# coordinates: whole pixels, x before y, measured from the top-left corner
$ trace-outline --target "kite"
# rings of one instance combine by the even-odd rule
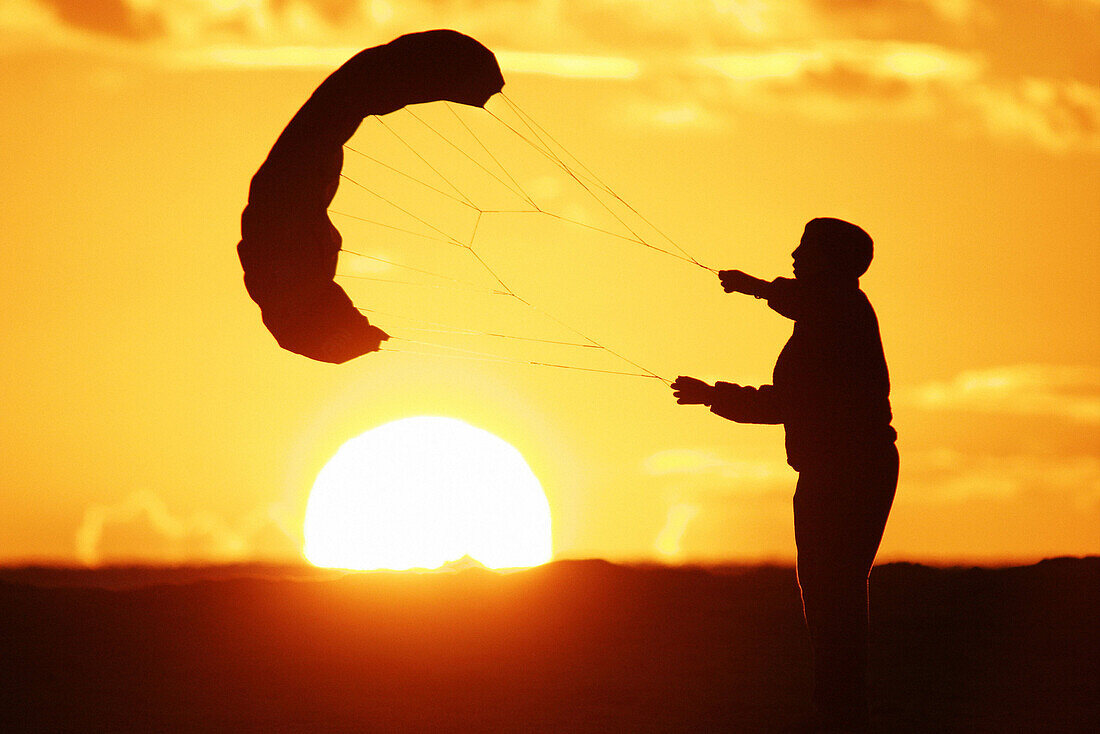
[[[248,202],[242,216],[242,238],[237,247],[247,292],[261,309],[263,322],[282,348],[315,360],[338,364],[379,349],[388,335],[366,319],[334,278],[343,238],[330,220],[327,209],[338,188],[343,162],[343,148],[366,116],[387,114],[412,104],[443,100],[481,108],[505,83],[494,55],[474,39],[449,29],[404,35],[387,44],[363,50],[331,74],[291,119],[251,181]]]
[[[610,188],[502,91],[505,82],[494,54],[476,40],[449,29],[409,34],[358,53],[325,79],[287,125],[252,179],[237,248],[248,296],[260,307],[263,323],[282,348],[320,362],[340,364],[375,351],[557,368],[670,381],[627,356],[605,315],[636,309],[623,272],[625,247],[717,273],[684,250]],[[329,215],[341,216],[362,238],[350,249]],[[366,314],[397,322],[393,335],[371,323]]]

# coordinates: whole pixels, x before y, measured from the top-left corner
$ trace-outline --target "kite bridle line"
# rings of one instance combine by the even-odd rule
[[[671,381],[578,330],[516,292],[475,249],[478,230],[486,214],[538,214],[638,246],[715,274],[717,270],[703,264],[637,211],[502,92],[497,93],[517,122],[509,122],[488,108],[481,108],[496,122],[570,178],[629,234],[617,232],[574,219],[539,205],[448,101],[444,103],[455,119],[500,172],[490,169],[407,106],[402,110],[418,124],[447,144],[518,199],[523,209],[484,209],[380,116],[371,117],[443,182],[447,191],[345,143],[344,149],[476,214],[469,237],[457,237],[342,171],[340,178],[430,230],[430,234],[330,208],[331,214],[466,250],[498,287],[486,286],[348,248],[341,250],[352,256],[381,263],[436,279],[428,283],[338,272],[337,277],[408,286],[468,291],[511,300],[579,337],[579,341],[544,339],[492,330],[474,329],[357,307],[358,311],[422,324],[418,327],[405,327],[408,331],[485,337],[559,345],[572,348],[599,349],[638,371],[616,370],[513,357],[394,335],[390,339],[414,347],[408,348],[384,344],[381,351],[556,368],[659,380],[670,385]],[[611,198],[667,243],[668,248],[649,241],[606,202],[597,191]],[[430,347],[439,351],[426,351],[416,347]]]

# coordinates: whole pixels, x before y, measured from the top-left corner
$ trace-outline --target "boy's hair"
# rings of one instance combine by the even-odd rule
[[[826,247],[834,258],[837,268],[843,272],[858,277],[865,273],[873,259],[873,240],[862,228],[849,222],[834,218],[823,217],[814,219],[807,223],[805,230]]]

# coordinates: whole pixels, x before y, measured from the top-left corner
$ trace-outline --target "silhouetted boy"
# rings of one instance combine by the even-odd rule
[[[867,581],[897,487],[898,459],[889,401],[889,380],[876,316],[858,281],[872,260],[873,241],[860,227],[837,219],[821,218],[810,221],[793,256],[795,278],[763,281],[735,269],[718,273],[724,290],[765,298],[772,309],[795,322],[793,333],[776,362],[772,384],[756,388],[721,382],[712,385],[681,375],[672,385],[679,404],[703,404],[722,417],[742,423],[784,424],[788,462],[799,473],[794,500],[797,569],[806,620],[814,650],[815,687],[814,702],[820,728],[861,731],[867,728]]]

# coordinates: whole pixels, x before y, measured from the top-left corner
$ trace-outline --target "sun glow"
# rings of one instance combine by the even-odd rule
[[[527,567],[544,563],[551,558],[551,526],[549,506],[540,484],[520,453],[501,438],[456,419],[437,417],[413,417],[385,424],[346,442],[321,470],[313,486],[305,513],[303,555],[316,566],[358,569],[433,569],[467,555],[489,568]]]

